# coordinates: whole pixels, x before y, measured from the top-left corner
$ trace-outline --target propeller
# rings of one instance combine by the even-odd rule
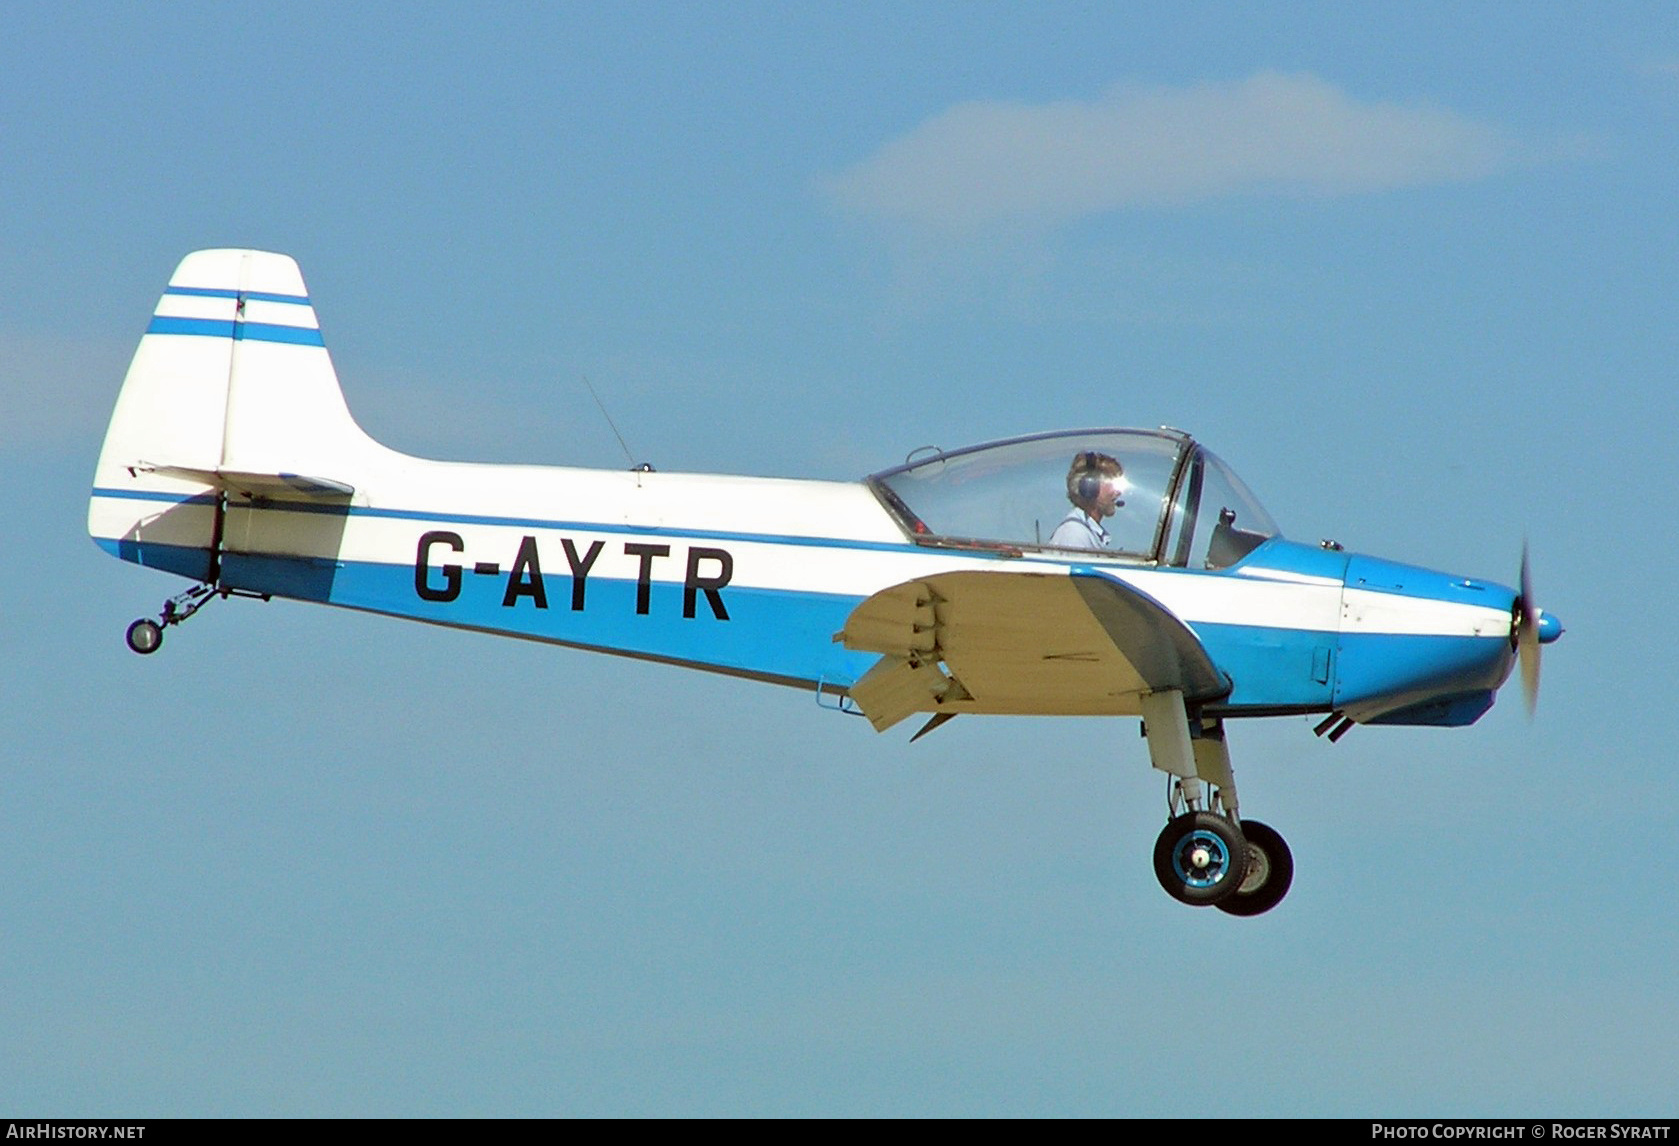
[[[1521,673],[1523,693],[1529,717],[1535,714],[1540,680],[1540,632],[1542,612],[1536,604],[1532,586],[1527,542],[1524,537],[1520,572],[1519,591],[1513,618],[1513,633]]]

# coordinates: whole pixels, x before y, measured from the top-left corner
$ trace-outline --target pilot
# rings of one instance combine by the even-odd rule
[[[1051,536],[1049,544],[1054,547],[1074,549],[1107,549],[1110,535],[1102,525],[1103,519],[1113,516],[1117,507],[1124,505],[1123,494],[1127,488],[1121,463],[1111,456],[1093,451],[1084,451],[1074,457],[1066,478],[1066,494],[1074,507],[1058,525]]]

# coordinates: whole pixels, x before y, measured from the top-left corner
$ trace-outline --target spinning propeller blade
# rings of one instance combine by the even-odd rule
[[[1527,543],[1524,538],[1520,573],[1519,594],[1513,620],[1513,628],[1521,674],[1524,697],[1530,719],[1535,712],[1540,681],[1540,667],[1541,655],[1539,634],[1540,612],[1535,600],[1532,587]]]

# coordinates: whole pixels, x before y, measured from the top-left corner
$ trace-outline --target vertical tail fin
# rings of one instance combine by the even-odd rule
[[[374,446],[348,413],[297,263],[286,255],[226,248],[192,253],[180,263],[160,300],[123,383],[97,466],[88,525],[96,542],[120,557],[203,580],[213,579],[222,518],[222,498],[234,485],[321,488],[348,494],[358,462]]]

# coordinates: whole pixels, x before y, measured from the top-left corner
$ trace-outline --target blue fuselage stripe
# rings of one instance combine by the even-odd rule
[[[849,686],[878,659],[875,653],[850,652],[830,640],[865,596],[743,586],[722,589],[729,619],[718,619],[703,598],[695,601],[694,617],[683,617],[684,585],[669,581],[651,582],[646,613],[637,613],[638,584],[633,580],[588,577],[583,610],[572,610],[570,577],[548,574],[543,609],[526,593],[507,605],[508,575],[463,575],[459,597],[443,603],[418,599],[412,565],[255,557],[223,556],[223,580],[231,586],[429,621],[782,678]],[[1504,641],[1481,638],[1363,634],[1355,635],[1200,622],[1193,627],[1214,663],[1231,676],[1236,687],[1225,703],[1233,710],[1278,708],[1323,709],[1388,689],[1407,694],[1448,683],[1455,688],[1495,688],[1506,670]],[[1317,654],[1334,648],[1352,678],[1317,680]]]
[[[222,559],[222,582],[233,587],[368,610],[457,627],[472,628],[790,680],[850,684],[878,658],[874,654],[850,652],[830,640],[862,598],[853,596],[737,586],[721,590],[728,619],[719,618],[703,595],[694,601],[693,616],[684,616],[684,586],[679,582],[655,581],[646,587],[645,612],[638,611],[642,587],[634,580],[588,577],[581,609],[575,609],[569,576],[548,574],[541,607],[531,593],[521,593],[508,602],[508,577],[464,575],[458,596],[448,601],[425,601],[416,596],[414,568],[379,563],[318,561],[225,554]]]

